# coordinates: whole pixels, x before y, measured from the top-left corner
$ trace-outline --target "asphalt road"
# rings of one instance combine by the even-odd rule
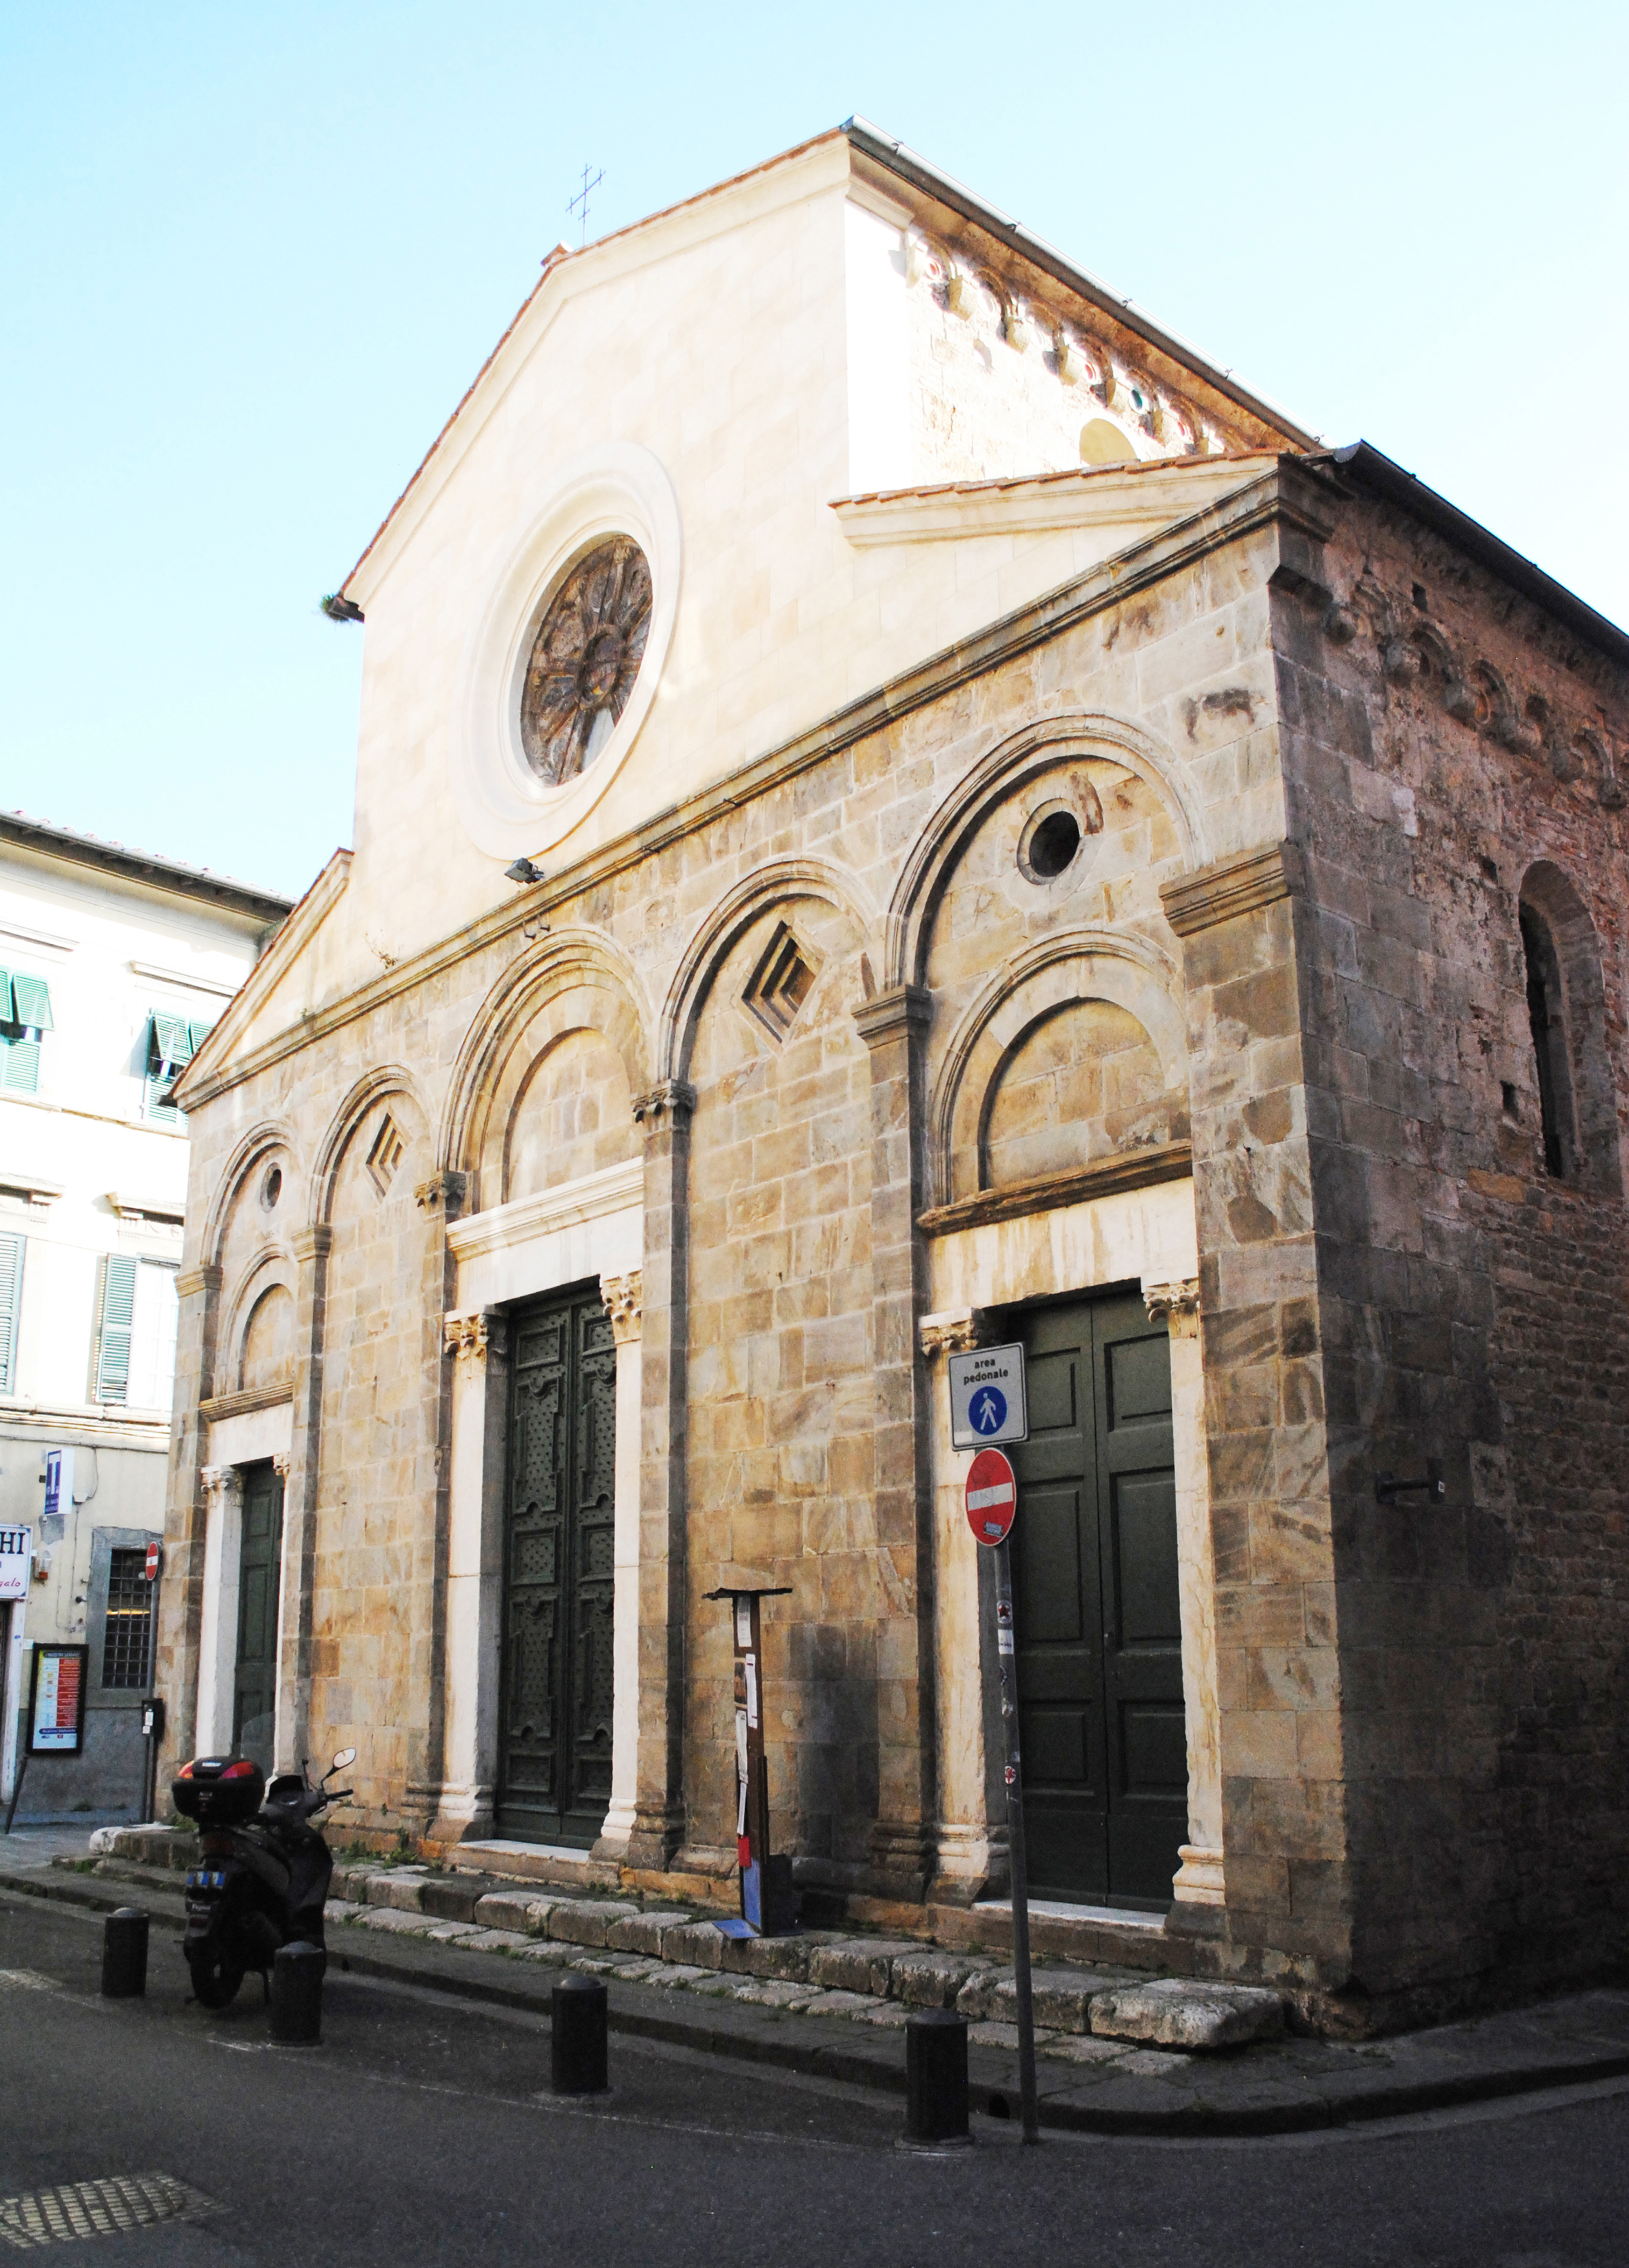
[[[1192,2268],[1276,2268],[1276,2264],[1477,2264],[1477,2268],[1566,2268],[1629,2259],[1629,2082],[1332,2133],[1239,2143],[1054,2138],[1023,2150],[1010,2127],[981,2119],[972,2149],[928,2156],[900,2149],[899,2100],[612,2036],[613,2095],[591,2106],[548,2096],[548,2029],[535,2019],[331,1972],[320,2049],[273,2047],[256,1980],[216,2016],[189,2004],[175,1934],[156,1925],[145,1999],[99,1999],[100,1918],[0,1895],[0,2257],[10,2251],[4,2201],[106,2177],[166,2175],[209,2201],[200,2218],[39,2247],[96,2264],[276,2264],[276,2268],[425,2263],[675,2268],[832,2268],[1147,2263]]]

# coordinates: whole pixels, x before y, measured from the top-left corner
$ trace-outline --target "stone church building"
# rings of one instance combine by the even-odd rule
[[[1006,1852],[988,1561],[968,1533],[948,1417],[947,1353],[1021,1340],[1031,1398],[1013,1549],[1034,1893],[1190,1941],[1189,1957],[1376,2006],[1508,1972],[1574,1972],[1624,1942],[1629,1861],[1629,1333],[1625,1204],[1626,637],[1369,446],[1331,450],[1023,229],[875,130],[855,122],[580,252],[561,249],[327,610],[366,641],[355,826],[180,1080],[193,1138],[160,1661],[172,1758],[236,1742],[283,1764],[355,1744],[357,1829],[430,1850],[491,1838],[594,1852],[631,1883],[725,1897],[737,1855],[730,1568],[761,1570],[769,1790],[776,1846],[850,1916],[943,1915],[1003,1896]]]

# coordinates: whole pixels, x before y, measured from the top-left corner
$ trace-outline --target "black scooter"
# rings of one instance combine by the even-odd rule
[[[231,2002],[249,1969],[258,1970],[268,1991],[269,1970],[281,1946],[298,1940],[324,1945],[324,1907],[333,1870],[333,1859],[314,1819],[330,1804],[345,1799],[351,1790],[328,1791],[328,1780],[355,1762],[356,1750],[341,1749],[316,1788],[303,1772],[275,1776],[268,1787],[259,1764],[243,1756],[197,1758],[184,1765],[171,1786],[176,1808],[200,1825],[202,1863],[187,1874],[184,1948],[196,1999],[211,2011]]]

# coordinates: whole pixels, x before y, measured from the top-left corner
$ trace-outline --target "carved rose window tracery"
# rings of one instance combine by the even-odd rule
[[[632,539],[618,535],[598,545],[574,567],[548,605],[532,646],[521,698],[521,737],[525,757],[535,775],[552,786],[576,778],[604,748],[631,695],[645,650],[652,611],[651,574],[644,554]]]

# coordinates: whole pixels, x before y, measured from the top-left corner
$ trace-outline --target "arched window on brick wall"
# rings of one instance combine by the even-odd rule
[[[1597,939],[1588,909],[1566,873],[1547,861],[1530,867],[1522,884],[1519,908],[1529,1024],[1533,1046],[1545,1167],[1551,1175],[1615,1195],[1622,1191],[1618,1108],[1606,1037],[1605,1001]]]

